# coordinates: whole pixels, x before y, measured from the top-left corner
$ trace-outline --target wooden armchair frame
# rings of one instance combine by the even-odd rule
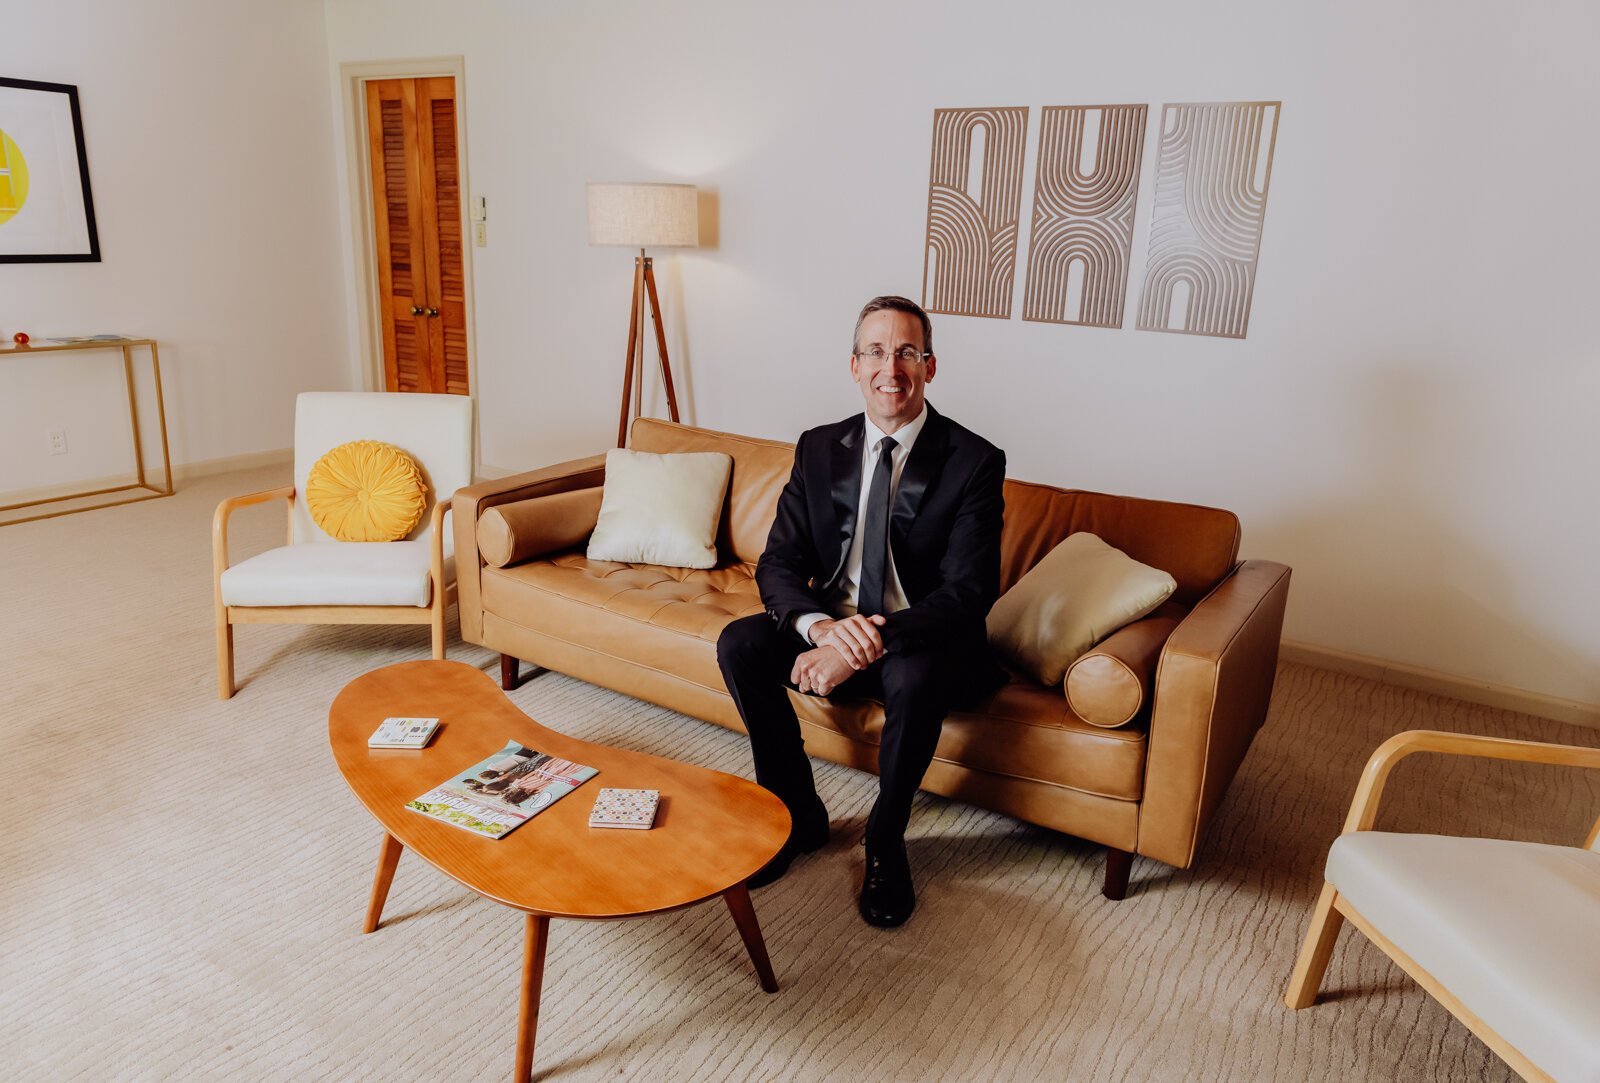
[[[233,624],[431,624],[433,659],[445,659],[445,619],[449,607],[457,602],[457,584],[445,582],[443,545],[444,515],[452,509],[449,497],[438,501],[431,511],[430,603],[427,607],[392,605],[350,605],[257,607],[224,605],[220,579],[229,566],[227,525],[234,510],[283,498],[285,502],[288,543],[293,544],[292,510],[296,494],[294,486],[286,486],[221,501],[214,514],[213,529],[214,598],[219,699],[230,699],[235,691],[233,659]]]
[[[1346,918],[1525,1080],[1542,1081],[1551,1078],[1467,1008],[1437,980],[1388,939],[1350,905],[1331,884],[1325,883],[1315,906],[1308,932],[1292,974],[1285,999],[1288,1008],[1299,1010],[1314,1004],[1338,935]],[[1432,752],[1513,761],[1600,769],[1600,749],[1433,731],[1406,731],[1389,738],[1371,755],[1359,782],[1341,834],[1372,830],[1388,777],[1399,760],[1416,752]],[[1598,819],[1582,845],[1592,849],[1600,835]]]

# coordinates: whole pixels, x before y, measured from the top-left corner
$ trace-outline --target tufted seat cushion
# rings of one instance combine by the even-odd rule
[[[715,656],[715,642],[723,627],[734,618],[763,612],[751,564],[734,563],[703,570],[593,561],[575,551],[501,569],[483,568],[483,603],[493,612],[519,612],[522,625],[561,640],[581,640],[588,648],[689,680],[712,692],[726,694]]]
[[[523,626],[560,640],[580,639],[586,648],[690,681],[713,693],[726,693],[715,655],[716,638],[730,620],[763,612],[752,564],[737,562],[706,570],[594,561],[573,550],[506,568],[482,569],[483,605],[491,612],[516,612]],[[1060,690],[1013,680],[971,712],[959,712],[946,721],[939,743],[939,756],[1003,775],[1018,776],[1018,761],[1030,764],[1025,776],[1055,785],[1065,784],[1081,792],[1122,801],[1138,801],[1142,791],[1147,735],[1137,726],[1111,732],[1088,725],[1072,712]],[[802,720],[875,748],[881,736],[882,712],[868,702],[835,701],[825,710],[824,701],[794,694]]]

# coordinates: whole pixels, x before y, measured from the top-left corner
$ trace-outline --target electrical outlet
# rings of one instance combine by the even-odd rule
[[[68,451],[67,437],[63,429],[53,429],[48,431],[48,449],[50,455],[65,455]]]
[[[478,221],[473,224],[474,228],[474,242],[477,247],[485,247],[487,243],[486,223],[482,221]]]

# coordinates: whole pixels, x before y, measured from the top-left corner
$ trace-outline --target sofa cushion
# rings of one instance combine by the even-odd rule
[[[630,428],[633,449],[658,453],[721,451],[733,456],[733,467],[718,536],[718,549],[725,559],[752,564],[760,560],[776,511],[777,500],[792,470],[794,456],[792,443],[730,434],[641,417]]]
[[[1133,721],[1150,698],[1162,647],[1180,621],[1178,617],[1158,614],[1127,625],[1075,660],[1068,669],[1064,682],[1065,695],[1073,712],[1091,725],[1108,728],[1120,727]]]
[[[1600,1065],[1600,938],[1594,935],[1600,911],[1600,854],[1578,848],[1493,839],[1362,831],[1341,835],[1331,847],[1326,868],[1327,879],[1360,915],[1511,1045],[1554,1079],[1595,1079]]]
[[[587,538],[595,526],[602,501],[602,488],[594,487],[536,497],[491,507],[480,516],[477,526],[477,542],[484,561],[497,568],[575,546]]]
[[[1080,531],[1063,540],[995,603],[987,618],[989,641],[999,652],[1045,685],[1061,684],[1068,666],[1097,642],[1119,628],[1150,613],[1170,596],[1177,585],[1171,575],[1133,560],[1092,534]]]
[[[378,543],[313,543],[280,547],[254,556],[223,571],[220,590],[225,605],[252,607],[347,605],[355,606],[396,605],[427,607],[430,603],[431,543],[425,540]],[[445,580],[453,579],[454,557],[445,558]]]
[[[942,726],[936,752],[938,758],[1003,777],[1027,778],[1114,799],[1134,801],[1141,799],[1147,744],[1147,733],[1137,728],[1109,730],[1089,726],[1071,712],[1059,687],[1044,688],[1027,681],[1011,681],[972,710],[952,712]],[[879,705],[869,700],[831,700],[790,692],[800,718],[805,722],[841,733],[855,741],[878,746],[881,740],[883,713]]]
[[[589,539],[588,556],[595,560],[648,563],[667,567],[705,569],[716,566],[718,559],[715,540],[732,464],[731,457],[723,452],[657,454],[618,448],[607,453],[602,502],[597,521]]]
[[[571,603],[559,623],[569,625],[574,638],[584,639],[616,627],[600,619],[606,613],[714,644],[724,625],[734,618],[763,612],[751,565],[739,563],[713,569],[686,569],[591,560],[575,552],[484,573],[483,587],[486,609],[503,614],[517,614],[525,624],[545,625],[557,598]]]
[[[627,665],[645,666],[725,696],[725,686],[716,661],[715,643],[723,627],[734,618],[763,612],[750,564],[740,563],[703,571],[588,561],[582,554],[568,553],[500,569],[486,568],[482,577],[486,610],[516,616],[517,624],[581,646],[601,658],[616,659],[615,687],[627,688]],[[1000,776],[1023,777],[1122,800],[1136,800],[1141,797],[1147,735],[1136,726],[1110,731],[1092,727],[1073,715],[1059,686],[1047,688],[1015,680],[972,711],[952,713],[941,733],[938,755]],[[881,735],[882,709],[869,701],[828,701],[793,694],[802,719],[866,744],[877,745]]]

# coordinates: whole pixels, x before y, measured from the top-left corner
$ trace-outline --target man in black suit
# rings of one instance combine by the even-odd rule
[[[799,726],[784,686],[812,695],[871,698],[883,702],[885,719],[879,745],[879,795],[868,820],[860,911],[869,923],[890,928],[906,921],[916,901],[903,838],[914,796],[932,759],[943,719],[953,707],[972,705],[1002,679],[986,648],[985,618],[998,593],[1005,453],[925,404],[925,385],[936,376],[931,324],[924,310],[906,298],[887,296],[869,301],[857,321],[849,367],[866,403],[865,414],[802,433],[756,578],[766,613],[731,622],[718,640],[719,665],[750,736],[758,782],[785,802],[793,821],[790,837],[775,858],[749,881],[756,888],[779,878],[798,854],[818,849],[828,841],[828,813],[816,793]]]

